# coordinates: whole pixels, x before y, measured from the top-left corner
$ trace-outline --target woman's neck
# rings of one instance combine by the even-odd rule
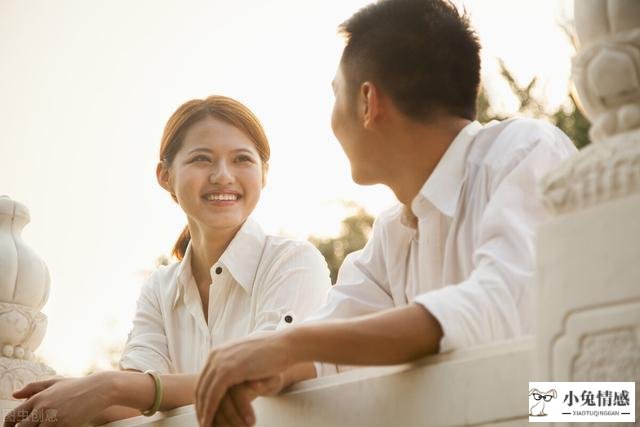
[[[196,226],[190,226],[191,240],[191,267],[193,276],[199,288],[208,287],[211,282],[210,269],[220,258],[239,229],[239,227],[209,230],[203,230]]]

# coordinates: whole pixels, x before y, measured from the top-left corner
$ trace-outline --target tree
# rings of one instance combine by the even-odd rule
[[[330,272],[332,284],[336,282],[338,271],[344,260],[347,255],[352,252],[361,249],[367,242],[372,229],[374,218],[361,207],[352,202],[346,205],[355,211],[349,216],[342,220],[341,225],[341,232],[337,237],[327,238],[322,238],[311,236],[309,240],[322,254],[326,259]]]
[[[576,100],[573,94],[569,94],[570,104],[569,109],[559,108],[551,117],[552,122],[559,128],[564,131],[575,144],[579,150],[590,143],[588,134],[590,126],[590,123],[577,106]]]
[[[578,107],[574,95],[570,94],[566,106],[562,106],[551,114],[547,113],[545,105],[532,94],[537,82],[536,76],[527,85],[520,85],[502,60],[499,60],[501,76],[508,84],[512,92],[518,100],[519,104],[518,113],[530,117],[546,119],[550,121],[568,135],[578,148],[586,146],[589,142],[588,132],[590,125]],[[477,103],[477,114],[478,120],[484,123],[494,120],[503,120],[508,117],[494,112],[485,88],[481,85]]]

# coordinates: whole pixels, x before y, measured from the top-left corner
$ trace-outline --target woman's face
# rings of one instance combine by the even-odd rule
[[[191,126],[186,132],[182,145],[168,171],[168,185],[188,217],[190,225],[195,225],[205,232],[240,227],[254,209],[259,199],[263,184],[262,163],[254,144],[250,138],[237,128],[223,121],[208,116]]]

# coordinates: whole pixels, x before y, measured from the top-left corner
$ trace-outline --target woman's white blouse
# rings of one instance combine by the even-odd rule
[[[327,264],[318,250],[309,243],[272,236],[267,237],[258,224],[248,218],[219,260],[211,268],[212,283],[209,290],[208,323],[204,317],[202,303],[190,266],[191,250],[190,244],[183,260],[157,270],[142,288],[131,331],[120,361],[120,369],[154,370],[160,373],[197,373],[202,368],[211,349],[232,340],[260,331],[275,330],[301,320],[323,305],[331,285]]]

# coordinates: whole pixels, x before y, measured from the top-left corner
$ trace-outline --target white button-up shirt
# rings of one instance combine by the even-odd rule
[[[512,338],[533,332],[535,227],[549,217],[537,196],[537,182],[577,150],[565,134],[550,124],[528,119],[512,119],[501,123],[493,122],[483,127],[479,122],[470,123],[459,133],[411,204],[411,209],[417,220],[417,230],[408,224],[401,204],[385,212],[376,219],[370,240],[363,249],[349,255],[340,270],[337,283],[330,291],[327,304],[309,320],[353,317],[415,302],[424,306],[439,320],[444,333],[440,346],[441,352]],[[334,365],[316,364],[319,376],[335,372]]]
[[[147,370],[152,369],[160,373],[198,373],[203,366],[211,348],[258,331],[274,330],[296,322],[314,312],[324,303],[331,284],[326,263],[319,251],[309,243],[265,235],[260,226],[248,218],[219,259],[210,269],[212,281],[209,290],[208,323],[205,319],[201,299],[191,269],[191,244],[187,249],[184,260],[159,268],[142,288],[131,332],[120,361],[121,369]]]

